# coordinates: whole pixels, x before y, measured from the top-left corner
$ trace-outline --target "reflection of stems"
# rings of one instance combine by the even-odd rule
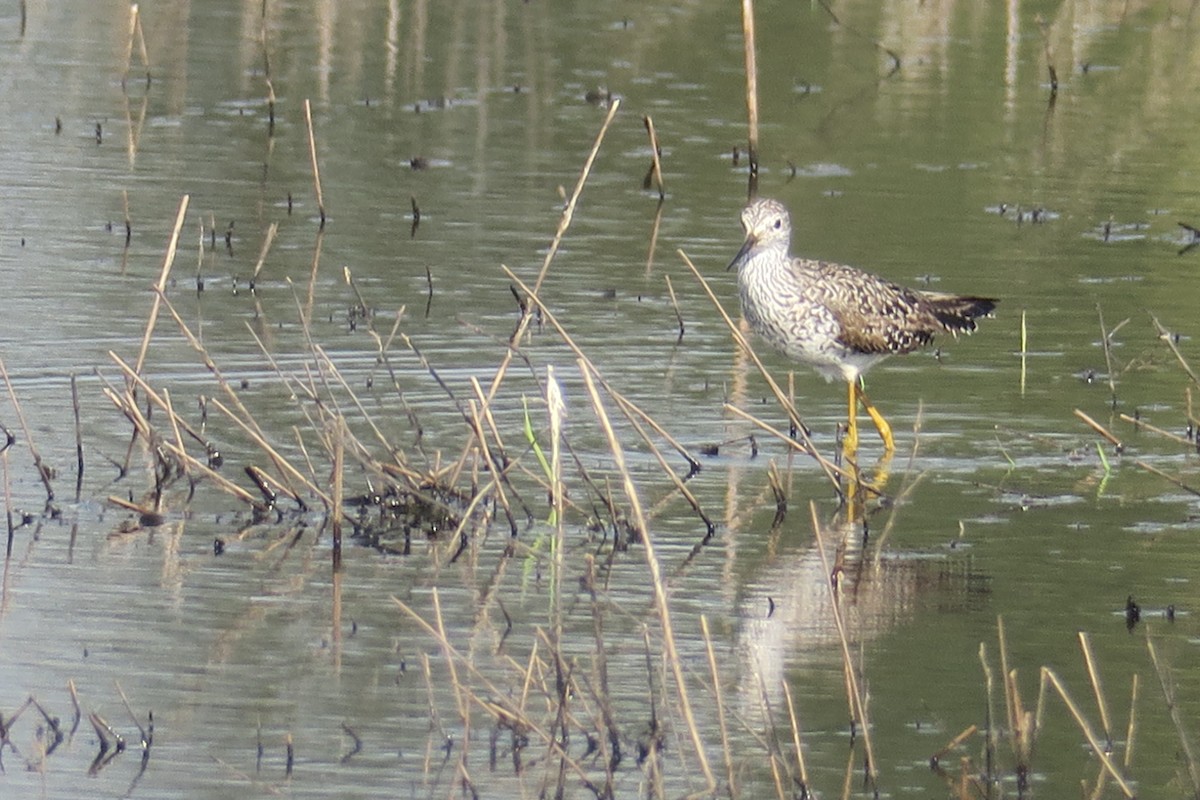
[[[696,756],[710,790],[715,789],[716,783],[704,751],[704,744],[694,717],[688,695],[682,663],[677,649],[667,594],[650,532],[644,516],[636,488],[625,462],[624,451],[613,429],[593,378],[591,367],[581,359],[579,366],[598,421],[607,439],[616,470],[620,474],[635,528],[641,536],[642,549],[650,575],[656,607],[662,630],[663,643],[666,657],[676,683],[681,712],[687,724]]]
[[[832,615],[838,632],[842,655],[844,672],[850,691],[850,695],[852,722],[858,722],[861,726],[866,754],[866,778],[874,789],[878,791],[878,771],[871,738],[870,726],[865,697],[851,656],[845,625],[841,613],[838,594],[833,584],[832,575],[823,540],[815,502],[810,500],[810,514],[818,551],[821,559],[825,582],[830,594]]]

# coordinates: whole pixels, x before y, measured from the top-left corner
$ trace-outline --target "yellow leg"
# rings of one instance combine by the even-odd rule
[[[858,384],[856,380],[848,383],[849,412],[846,432],[843,438],[843,453],[850,455],[855,454],[857,449],[857,417],[858,395]]]
[[[858,396],[875,425],[880,436],[883,441],[885,449],[885,453],[889,454],[894,451],[894,441],[890,425],[869,400],[865,394],[859,390]]]

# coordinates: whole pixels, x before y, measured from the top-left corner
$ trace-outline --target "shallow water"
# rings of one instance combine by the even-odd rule
[[[329,528],[316,512],[267,525],[209,482],[169,493],[163,526],[143,530],[105,497],[139,498],[152,488],[153,458],[139,445],[123,478],[130,426],[101,391],[123,380],[108,351],[136,360],[180,197],[191,198],[167,295],[284,456],[302,461],[292,426],[299,426],[324,481],[331,471],[304,416],[254,338],[289,377],[313,368],[301,315],[364,407],[335,392],[355,432],[371,443],[365,415],[416,464],[457,460],[469,433],[458,410],[401,339],[388,348],[403,404],[357,311],[361,295],[384,339],[395,320],[458,399],[491,382],[520,313],[501,264],[533,281],[606,111],[584,95],[612,91],[621,101],[540,296],[606,378],[695,453],[719,444],[687,486],[716,527],[712,540],[627,422],[616,420],[663,571],[698,728],[719,781],[726,771],[700,618],[710,625],[740,796],[775,795],[766,740],[794,770],[784,682],[797,708],[811,787],[863,796],[861,740],[851,752],[842,655],[808,503],[815,501],[828,559],[839,556],[854,659],[869,689],[872,739],[883,794],[917,797],[952,795],[928,759],[989,711],[980,647],[999,684],[998,617],[1026,705],[1036,704],[1038,669],[1052,668],[1095,728],[1100,728],[1076,633],[1089,633],[1119,744],[1126,732],[1132,675],[1139,679],[1133,777],[1143,796],[1188,796],[1190,783],[1145,644],[1149,632],[1171,677],[1189,735],[1197,732],[1194,496],[1135,464],[1137,459],[1193,485],[1200,481],[1193,449],[1119,419],[1122,412],[1184,436],[1190,379],[1151,322],[1175,331],[1183,358],[1194,357],[1194,252],[1180,223],[1200,224],[1195,198],[1195,20],[1157,4],[1049,8],[1003,5],[848,3],[835,24],[819,5],[758,3],[762,192],[792,208],[798,252],[867,267],[903,284],[1001,297],[1000,313],[975,335],[876,368],[868,389],[896,428],[899,450],[885,487],[896,503],[868,517],[869,545],[860,553],[821,471],[727,410],[726,401],[783,427],[786,419],[676,251],[687,253],[730,311],[737,299],[726,265],[741,241],[736,217],[746,194],[744,85],[739,17],[727,3],[695,2],[668,11],[609,4],[269,3],[267,22],[277,121],[269,136],[259,3],[194,2],[142,8],[151,80],[136,51],[125,82],[129,18],[104,4],[30,2],[24,34],[12,8],[0,13],[0,287],[0,352],[30,431],[5,393],[0,421],[17,436],[5,463],[14,507],[30,517],[15,533],[0,592],[0,713],[7,724],[29,696],[71,728],[73,682],[85,717],[72,736],[45,758],[47,727],[26,707],[0,750],[0,795],[51,797],[441,796],[463,790],[459,756],[480,795],[532,796],[557,783],[557,763],[537,741],[517,754],[492,717],[477,703],[464,729],[444,650],[395,600],[433,621],[435,592],[462,683],[489,702],[512,701],[553,627],[546,496],[528,481],[515,557],[506,556],[507,523],[479,529],[456,561],[457,541],[415,539],[407,557],[347,545],[342,573],[331,575]],[[585,522],[597,498],[580,482],[570,485],[560,646],[580,681],[592,680],[602,650],[624,758],[613,783],[617,796],[651,792],[651,772],[634,763],[654,711],[665,724],[665,794],[704,788],[668,673],[641,545],[618,551]],[[203,399],[222,395],[203,363],[164,313],[150,346],[144,375],[222,449],[225,476],[252,489],[240,470],[265,456]],[[572,353],[545,327],[521,344],[539,377],[553,364],[568,402],[567,435],[584,468],[621,486]],[[1058,797],[1100,774],[1077,726],[1054,696],[1030,774],[1034,795]],[[525,445],[523,395],[547,443],[539,385],[518,360],[494,406],[497,426],[525,470],[540,471]],[[845,390],[797,370],[795,402],[821,448],[832,453]],[[582,733],[599,717],[597,697],[579,689],[568,753],[604,776]],[[319,232],[302,106],[311,99],[328,224]],[[651,157],[642,115],[650,114],[662,142],[667,199],[640,188]],[[97,769],[93,711],[125,738],[130,749]],[[78,499],[69,375],[78,378],[86,469]],[[142,727],[152,711],[155,735],[144,773],[123,692]],[[28,449],[30,439],[55,472],[52,515]],[[1016,794],[1008,739],[1001,740],[997,794]],[[1078,407],[1126,442],[1120,455],[1073,414]],[[789,510],[777,525],[768,464],[778,467]],[[984,763],[980,735],[941,762],[954,774],[961,756]],[[555,672],[547,666],[532,696],[544,713]],[[602,582],[594,598],[580,586],[592,553]],[[762,349],[767,369],[787,386],[789,363]],[[1132,595],[1144,620],[1130,634],[1123,610]],[[351,461],[347,493],[366,492],[364,473]],[[1059,72],[1056,94],[1047,85],[1045,40]],[[249,290],[269,225],[279,232]],[[873,39],[900,55],[896,73]],[[1115,332],[1107,364],[1100,328]],[[592,796],[569,774],[569,796]],[[687,463],[663,449],[681,477]],[[863,435],[868,463],[879,444]]]

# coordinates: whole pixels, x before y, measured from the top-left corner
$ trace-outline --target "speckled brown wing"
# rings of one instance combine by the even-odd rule
[[[840,328],[838,342],[856,352],[881,355],[908,353],[929,344],[937,333],[969,333],[977,328],[973,318],[990,314],[996,304],[992,299],[944,294],[925,293],[904,287],[871,274],[837,264],[819,263],[814,266],[817,273],[815,284],[821,287],[821,303],[832,313]]]

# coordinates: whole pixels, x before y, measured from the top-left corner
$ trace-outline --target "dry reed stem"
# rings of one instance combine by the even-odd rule
[[[1181,489],[1193,495],[1200,497],[1200,490],[1192,487],[1175,477],[1163,471],[1158,469],[1143,461],[1135,459],[1133,463],[1137,466],[1153,474],[1166,480]]]
[[[825,549],[815,501],[810,500],[810,518],[817,546],[817,551],[821,559],[825,585],[829,592],[831,603],[831,610],[838,633],[846,679],[850,684],[852,704],[851,712],[861,724],[867,762],[866,767],[866,776],[873,788],[878,791],[878,768],[874,753],[865,699],[854,667],[847,634],[839,603],[839,598],[832,581],[832,573]]]
[[[655,213],[647,246],[646,267],[645,271],[647,276],[649,276],[653,267],[655,254],[657,250],[657,244],[661,228],[662,219],[665,202],[664,198],[660,197],[656,205]]]
[[[677,344],[682,341],[686,330],[685,324],[681,313],[679,307],[678,301],[669,275],[664,275],[666,285],[671,302],[672,308],[678,324],[679,335],[677,339]]]
[[[1112,761],[1108,753],[1096,736],[1078,708],[1055,673],[1044,666],[1041,671],[1043,681],[1049,681],[1066,705],[1089,744],[1093,752],[1101,761],[1105,769],[1122,790],[1126,797],[1133,798],[1136,794]]]
[[[1117,399],[1112,360],[1112,336],[1129,321],[1128,317],[1111,331],[1106,330],[1102,309],[1098,302],[1096,307],[1102,336],[1102,343],[1106,366],[1106,373],[1111,396],[1112,406],[1115,410],[1117,404]]]
[[[314,190],[320,217],[320,229],[324,229],[326,221],[326,212],[323,200],[322,186],[320,176],[310,100],[306,98],[303,105],[307,134],[307,140],[314,185]]]
[[[728,784],[727,789],[731,798],[738,796],[732,750],[731,752],[725,709],[720,684],[720,676],[708,623],[707,616],[701,613],[700,620],[702,637],[705,645],[713,691],[713,698],[716,704],[719,728]],[[784,684],[786,689],[786,680]]]
[[[257,260],[252,274],[251,281],[256,283],[263,267],[268,253],[276,236],[278,229],[278,222],[272,222],[268,228]]]
[[[47,503],[54,501],[54,492],[50,482],[51,470],[44,464],[40,453],[35,444],[24,415],[23,410],[8,373],[2,357],[0,357],[0,374],[3,378],[12,404],[40,479],[47,493]]]
[[[1131,416],[1127,414],[1122,413],[1118,416],[1122,421],[1130,423],[1137,429],[1145,429],[1159,436],[1170,440],[1191,449],[1196,448],[1197,442],[1165,430],[1143,420]]]
[[[1200,385],[1200,379],[1183,356],[1176,344],[1174,335],[1164,327],[1161,324],[1156,317],[1152,316],[1151,318],[1157,334],[1162,341],[1166,344],[1191,380],[1195,384]]]
[[[330,501],[328,496],[283,458],[265,439],[257,427],[245,422],[222,404],[218,399],[212,398],[210,402],[244,431],[268,456],[280,469],[292,474],[328,506]],[[262,508],[262,504],[248,492],[209,468],[190,455],[182,447],[176,448],[168,442],[163,443],[181,458],[198,467],[207,475],[214,478],[224,488],[257,508]],[[136,385],[145,392],[152,402],[170,413],[168,405],[137,372],[114,352],[109,351],[109,356],[125,374],[129,385]],[[131,395],[120,400],[110,396],[116,406],[123,409],[128,417],[131,413],[140,418],[141,414]],[[249,415],[230,388],[231,395],[242,411]],[[150,434],[153,428],[143,419],[146,434]],[[218,381],[229,387],[217,371]],[[168,303],[171,314],[175,313]],[[205,361],[210,361],[205,353]]]
[[[1017,682],[1017,670],[1008,667],[1008,647],[1003,618],[998,616],[997,625],[1003,685],[1005,690],[1006,708],[1011,749],[1016,763],[1016,769],[1019,787],[1025,788],[1028,781],[1034,744],[1042,718],[1045,696],[1044,691],[1040,691],[1036,715],[1032,714],[1025,708]]]
[[[422,476],[406,467],[400,451],[390,443],[375,423],[373,417],[362,404],[354,391],[333,362],[323,350],[310,340],[309,343],[315,359],[320,363],[324,363],[333,373],[338,382],[347,393],[361,416],[378,440],[396,460],[396,469],[414,488],[420,481]],[[301,381],[283,372],[278,363],[252,328],[247,323],[247,329],[258,345],[263,355],[277,375],[291,393],[293,402],[297,402],[298,398],[294,386],[299,388],[301,394],[322,408],[324,403],[314,389],[309,388]],[[305,408],[296,403],[315,431],[319,428],[317,421],[313,419]],[[365,455],[368,449],[351,433],[354,444]],[[383,465],[376,465],[375,470],[381,470]]]
[[[1079,631],[1078,635],[1085,662],[1087,672],[1100,715],[1106,743],[1106,751],[1111,752],[1113,746],[1112,741],[1112,730],[1107,703],[1101,685],[1100,677],[1091,647],[1089,635],[1084,631]]]
[[[768,433],[789,448],[804,455],[812,457],[820,463],[836,476],[848,481],[857,480],[856,474],[852,471],[833,462],[826,460],[818,453],[811,451],[805,443],[797,441],[788,434],[744,410],[736,406],[726,403],[723,409],[751,423],[762,431]],[[876,487],[866,484],[862,484],[862,488],[876,495],[882,496],[882,492]],[[835,483],[835,489],[840,492],[840,487]]]
[[[932,756],[930,760],[932,764],[937,764],[946,755],[961,745],[978,731],[978,726],[973,724],[957,735]]]
[[[648,437],[635,418],[639,418],[657,434],[670,444],[674,450],[687,460],[693,471],[700,469],[700,463],[690,452],[649,415],[612,386],[552,313],[542,302],[536,291],[530,289],[506,267],[501,266],[506,275],[528,294],[530,301],[540,309],[547,324],[551,326],[575,356],[587,366],[589,372],[606,391],[655,455],[667,475],[705,522],[711,526],[709,519],[700,509],[698,502],[675,473],[666,463],[657,445]]]
[[[738,346],[751,358],[759,372],[767,382],[780,405],[788,415],[810,456],[816,460],[837,492],[842,494],[832,462],[821,456],[808,434],[807,428],[794,406],[787,398],[765,367],[755,351],[725,310],[708,283],[688,256],[681,250],[676,251],[686,264],[724,320]]]
[[[330,501],[328,494],[318,488],[314,482],[304,475],[270,445],[261,429],[234,389],[209,354],[206,348],[192,332],[169,300],[161,291],[158,295],[191,346],[200,356],[205,366],[213,376],[238,413],[235,414],[214,397],[211,401],[220,411],[237,424],[268,457],[281,473],[290,474],[322,500],[327,508]],[[111,351],[109,356],[119,360]]]
[[[158,281],[155,286],[155,296],[147,323],[141,346],[134,367],[134,372],[141,374],[149,347],[151,337],[157,321],[161,304],[165,299],[165,291],[168,283],[168,279],[176,254],[180,235],[191,196],[184,194],[181,199]]]
[[[668,598],[650,532],[643,514],[638,494],[625,462],[623,449],[612,427],[587,363],[581,358],[578,363],[598,421],[608,441],[616,469],[621,476],[624,490],[628,500],[633,521],[642,538],[641,542],[654,594],[656,608],[659,618],[666,658],[675,680],[682,713],[687,724],[696,756],[710,792],[717,786],[704,749],[704,744],[694,718],[688,695],[682,663],[676,646]]]
[[[1192,797],[1200,797],[1200,762],[1184,724],[1176,695],[1175,686],[1168,668],[1160,662],[1153,640],[1147,631],[1146,643],[1151,662],[1155,670],[1168,712],[1177,735],[1187,771],[1192,784]]]
[[[795,752],[802,791],[802,796],[811,796],[811,788],[802,746],[800,725],[788,680],[784,678],[781,682],[788,708],[789,718]]]
[[[176,445],[179,451],[183,451],[185,447],[179,422],[179,418],[174,409],[168,389],[164,388],[162,393],[162,397]],[[190,468],[185,460],[181,465],[183,469],[184,475],[190,477]]]
[[[597,135],[566,205],[560,217],[555,234],[533,285],[533,294],[539,292],[553,260],[559,249],[562,239],[571,223],[577,203],[588,178],[606,133],[620,106],[620,99],[616,97],[613,101]],[[488,393],[489,403],[494,399],[511,363],[516,343],[524,336],[532,317],[527,310],[523,315],[510,339],[511,347],[505,354],[492,379]]]
[[[1139,673],[1132,674],[1129,713],[1129,719],[1125,739],[1125,751],[1123,763],[1124,770],[1129,771],[1132,767],[1133,761],[1135,737],[1137,729],[1136,721],[1137,703],[1139,696]]]
[[[756,42],[753,0],[741,0],[744,55],[746,77],[746,99],[748,130],[748,154],[750,178],[748,197],[752,200],[756,194],[757,185],[759,125],[757,86]]]
[[[661,153],[660,146],[652,118],[648,115],[643,115],[643,122],[645,126],[649,137],[652,155],[652,177],[654,182],[657,187],[660,200],[665,198],[665,188],[662,174],[661,163]]]
[[[1124,445],[1119,439],[1091,417],[1080,409],[1077,408],[1073,410],[1074,415],[1081,420],[1116,448],[1118,453],[1124,450]]]
[[[182,462],[215,482],[220,488],[259,511],[265,511],[266,507],[259,499],[194,457],[185,450],[178,447],[172,442],[156,435],[149,423],[141,413],[136,404],[107,384],[102,391],[118,409],[122,411],[148,441],[158,439],[160,445]],[[165,409],[167,407],[151,395],[151,399]],[[139,378],[139,384],[145,391],[149,388],[147,384],[141,383]]]

